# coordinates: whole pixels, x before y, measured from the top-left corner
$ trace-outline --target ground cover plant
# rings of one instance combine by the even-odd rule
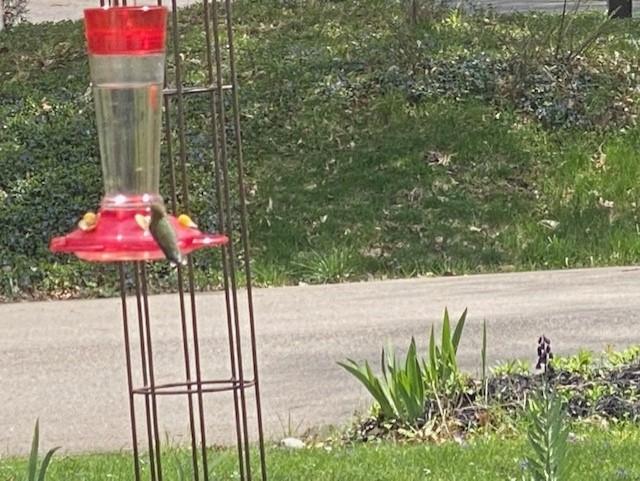
[[[255,278],[260,285],[306,282],[333,282],[365,278],[634,263],[638,255],[638,164],[634,159],[640,145],[637,117],[640,43],[632,22],[605,22],[601,13],[567,16],[533,14],[503,16],[481,11],[468,12],[434,7],[422,1],[413,22],[404,3],[361,0],[342,2],[239,1],[234,1],[249,199]],[[8,298],[113,294],[116,285],[113,267],[86,264],[47,252],[48,239],[70,229],[87,209],[97,206],[102,190],[92,101],[80,22],[62,22],[44,25],[18,24],[0,35],[0,294]],[[214,197],[206,99],[191,97],[185,102],[193,216],[204,229],[215,229],[215,214],[209,207]],[[181,11],[180,17],[186,84],[202,84],[202,40],[198,6]],[[198,288],[216,288],[220,283],[214,251],[195,255]],[[157,263],[150,274],[154,290],[175,287],[175,272]],[[167,191],[166,151],[163,155],[163,190]]]

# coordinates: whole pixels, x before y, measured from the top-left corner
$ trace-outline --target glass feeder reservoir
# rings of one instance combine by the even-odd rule
[[[160,145],[164,71],[166,23],[167,9],[158,6],[140,7],[113,7],[91,8],[84,11],[90,70],[94,99],[105,193],[98,214],[87,213],[79,223],[78,229],[65,236],[52,239],[50,247],[53,252],[70,252],[85,260],[98,261],[148,260],[164,258],[163,254],[148,230],[140,221],[149,215],[151,205],[164,203],[159,192],[160,164]],[[189,218],[168,216],[169,223],[173,226],[181,253],[186,254],[196,249],[227,243],[227,238],[223,235],[202,233]]]

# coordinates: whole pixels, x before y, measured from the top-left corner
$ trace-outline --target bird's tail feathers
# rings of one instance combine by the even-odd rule
[[[177,259],[171,259],[169,260],[172,267],[176,268],[179,266],[183,267],[187,266],[188,262],[187,257],[185,256],[181,256]]]

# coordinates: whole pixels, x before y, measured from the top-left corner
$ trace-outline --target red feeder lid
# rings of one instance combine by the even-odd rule
[[[167,11],[165,7],[159,6],[135,6],[131,7],[112,7],[90,8],[84,10],[85,26],[85,34],[90,54],[109,55],[162,53],[165,49],[166,17]]]
[[[128,209],[112,210],[104,209],[99,212],[95,227],[90,230],[83,230],[79,228],[64,236],[53,238],[50,243],[50,250],[55,253],[72,253],[81,259],[93,262],[134,261],[163,259],[164,255],[149,232],[142,229],[137,223],[135,218],[136,214],[148,215],[148,209]],[[174,216],[169,215],[168,219],[174,229],[179,249],[184,256],[198,249],[215,247],[226,244],[229,240],[226,236],[219,234],[202,232],[196,228],[182,226]]]

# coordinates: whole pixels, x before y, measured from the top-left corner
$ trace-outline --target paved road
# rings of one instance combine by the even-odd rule
[[[69,19],[78,19],[82,17],[82,9],[99,5],[99,0],[29,0],[29,11],[28,19],[33,22],[54,21]],[[471,3],[479,5],[491,5],[499,11],[523,10],[557,11],[562,10],[563,0],[477,0]],[[581,0],[585,7],[606,10],[606,0]],[[194,3],[198,0],[178,0],[177,4],[181,6]],[[138,0],[137,4],[155,4],[155,0]],[[129,4],[135,4],[137,0],[129,0]],[[456,0],[451,0],[453,4]]]
[[[480,5],[489,5],[499,11],[522,11],[533,10],[550,12],[563,11],[564,0],[479,0],[473,3]],[[607,10],[607,0],[582,0],[580,6],[582,9],[599,9],[603,11]],[[569,9],[573,5],[575,5],[574,0],[568,0]]]
[[[598,269],[388,281],[311,287],[292,287],[257,290],[255,295],[266,428],[271,437],[280,437],[289,414],[295,423],[312,426],[346,422],[355,410],[367,406],[367,394],[335,364],[347,357],[377,361],[381,345],[388,341],[399,347],[406,346],[413,335],[424,345],[429,324],[438,320],[445,305],[456,315],[466,306],[471,314],[459,354],[464,368],[474,373],[479,363],[481,321],[488,320],[490,362],[515,357],[534,360],[536,336],[543,332],[551,338],[556,352],[571,353],[584,346],[598,351],[610,343],[618,347],[640,342],[640,270],[633,268]],[[130,445],[119,299],[3,304],[0,309],[0,454],[26,451],[35,417],[40,417],[46,446],[61,445],[71,452],[126,448]],[[182,379],[176,296],[162,295],[151,298],[158,382]],[[226,372],[225,328],[221,310],[223,299],[218,292],[198,296],[206,377],[224,376]],[[209,399],[209,439],[221,443],[232,442],[231,397],[224,395]],[[163,400],[160,405],[161,429],[179,441],[186,430],[185,402],[170,403]]]

